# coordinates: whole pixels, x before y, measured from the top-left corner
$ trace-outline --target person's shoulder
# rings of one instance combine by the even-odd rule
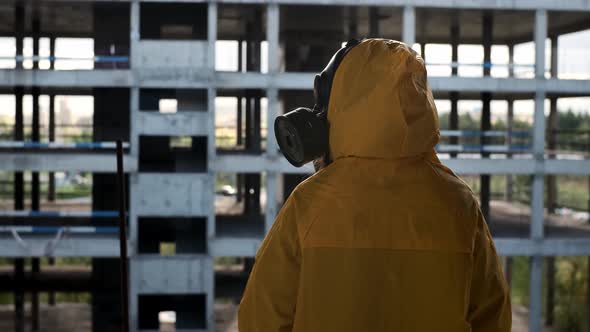
[[[444,196],[448,198],[451,201],[459,203],[463,206],[467,203],[470,204],[477,201],[476,196],[468,185],[457,175],[445,166],[441,165],[439,167],[435,167],[437,175],[438,190],[444,192]]]
[[[292,193],[294,197],[300,200],[314,199],[321,198],[321,194],[326,188],[334,186],[338,179],[336,179],[337,175],[337,167],[331,164],[309,176],[296,186]]]
[[[469,228],[475,228],[480,213],[478,199],[477,197],[468,185],[458,176],[449,169],[443,166],[437,170],[437,180],[438,184],[436,187],[437,193],[439,197],[444,200],[444,204],[448,207],[450,211],[454,211],[456,215],[455,221],[456,220]]]
[[[296,217],[296,221],[298,225],[302,230],[307,229],[320,213],[319,210],[329,208],[329,201],[333,198],[338,182],[343,180],[335,176],[336,169],[332,164],[315,173],[310,175],[304,180],[296,186],[287,199],[285,203]]]

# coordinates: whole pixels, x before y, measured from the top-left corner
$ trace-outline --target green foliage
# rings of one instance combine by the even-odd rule
[[[557,205],[583,211],[589,209],[590,199],[590,179],[586,177],[566,175],[559,175],[556,180],[558,184],[557,187],[558,191],[557,198]]]
[[[511,289],[511,293],[512,303],[519,304],[524,306],[528,306],[529,302],[529,263],[530,259],[527,257],[517,256],[519,257],[513,257],[512,274]]]
[[[554,297],[554,326],[556,331],[580,332],[589,331],[586,314],[588,311],[587,295],[588,263],[589,257],[555,257],[556,268]],[[511,293],[512,303],[527,307],[529,304],[529,265],[530,257],[513,257]],[[545,302],[548,288],[547,281],[544,274],[543,292]],[[547,260],[544,267],[547,268]],[[542,308],[546,309],[544,303]]]
[[[3,292],[1,293],[0,294],[0,305],[8,305],[13,303],[13,293]]]
[[[566,112],[560,111],[559,116],[559,129],[576,130],[590,130],[590,114],[586,113],[576,113],[569,109]]]
[[[568,257],[564,258],[556,258],[555,299],[555,305],[554,307],[556,327],[561,331],[579,332],[588,330],[586,326],[586,314],[588,311],[586,300],[586,287],[588,267],[587,269],[588,258],[584,257]]]

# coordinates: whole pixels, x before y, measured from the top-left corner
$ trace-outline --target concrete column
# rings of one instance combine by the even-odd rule
[[[40,88],[35,85],[32,89],[33,108],[32,106],[32,142],[40,142],[40,111],[39,106]],[[39,70],[39,61],[34,59],[40,55],[39,49],[40,29],[40,20],[39,9],[36,5],[33,10],[32,28],[33,50],[33,70]],[[31,210],[36,211],[40,211],[40,176],[39,172],[32,172],[31,195]],[[32,331],[39,331],[39,292],[31,292],[31,325]],[[35,277],[40,273],[40,262],[39,258],[31,258],[31,268],[32,276]]]
[[[544,236],[544,169],[545,129],[544,102],[545,98],[545,91],[539,89],[535,95],[535,108],[533,138],[533,152],[536,163],[537,173],[533,175],[531,211],[531,238],[535,240],[542,240]],[[531,257],[530,280],[530,288],[529,327],[529,331],[540,331],[542,323],[542,312],[541,308],[542,298],[542,275],[543,271],[542,266],[543,258],[539,255]],[[540,71],[537,61],[537,78],[543,78],[542,67]],[[538,30],[539,12],[537,10],[536,31]],[[546,13],[542,11],[545,15],[540,15],[545,18],[546,23]],[[535,32],[536,40],[539,34]],[[542,63],[544,63],[544,56],[542,56]],[[536,60],[539,61],[538,55]],[[544,37],[540,40],[544,41]]]
[[[483,146],[487,145],[487,138],[482,134],[485,132],[491,130],[491,112],[490,108],[491,100],[491,93],[487,92],[483,92],[481,98],[482,96],[482,110],[481,125],[480,129],[482,133],[480,137],[480,141],[482,146],[482,150],[481,154],[483,158],[489,157],[489,152],[483,152]],[[490,222],[489,216],[490,210],[490,190],[491,192],[490,183],[490,174],[482,174],[480,177],[480,203],[482,212],[488,223]]]
[[[590,257],[587,257],[587,262],[586,281],[587,285],[586,290],[586,319],[587,325],[585,326],[590,326],[590,287],[587,287],[590,286]],[[590,189],[590,178],[589,180],[589,191]],[[590,212],[590,208],[589,211],[587,212]]]
[[[138,44],[140,40],[140,5],[139,0],[132,0],[130,7],[130,60],[131,62],[129,67],[133,69],[134,67],[139,61],[141,55],[138,52]]]
[[[217,38],[217,27],[218,7],[216,2],[211,2],[208,4],[207,25],[207,31],[208,51],[208,66],[209,70],[214,71],[215,69],[215,46]]]
[[[40,88],[34,85],[31,92],[32,96],[32,132],[31,141],[36,142],[40,142],[40,111],[39,106]],[[39,56],[40,20],[39,17],[38,9],[34,9],[32,24],[33,54],[34,59],[32,69],[37,71],[39,68],[39,61],[34,58]],[[39,210],[40,200],[40,193],[39,172],[32,172],[31,197],[32,210]]]
[[[50,51],[49,55],[50,57],[49,66],[49,70],[53,70],[55,65],[55,42],[56,38],[52,36],[49,39],[49,47]]]
[[[508,105],[507,114],[507,126],[506,143],[510,149],[512,145],[513,118],[513,113],[514,101],[511,97],[507,101]],[[508,62],[508,77],[514,77],[514,45],[509,43],[508,48],[509,57]],[[513,196],[513,177],[510,173],[506,177],[506,186],[505,199],[510,202]],[[512,154],[508,152],[507,157],[511,159]]]
[[[23,62],[22,58],[23,54],[24,32],[25,28],[25,10],[24,3],[18,1],[15,5],[15,23],[16,55],[17,59],[16,64],[16,69],[23,69]]]
[[[450,130],[458,130],[459,126],[458,105],[459,93],[454,91],[455,92],[450,92],[450,99],[451,107],[449,116],[449,120]],[[450,144],[455,145],[459,143],[458,136],[450,136]],[[452,152],[450,157],[456,157],[458,153]]]
[[[139,160],[139,137],[136,131],[135,123],[137,123],[139,114],[139,102],[140,96],[138,82],[138,70],[137,65],[140,61],[139,47],[140,37],[140,4],[139,0],[132,0],[130,5],[129,58],[130,62],[129,67],[132,74],[132,84],[129,90],[129,117],[130,121],[129,128],[129,154]],[[138,327],[138,295],[136,291],[135,279],[135,270],[133,266],[134,253],[137,253],[138,225],[138,220],[137,213],[132,195],[128,209],[129,216],[128,220],[129,224],[129,233],[128,237],[131,244],[129,255],[129,273],[130,283],[128,305],[129,303],[129,325],[131,331],[136,331]],[[127,188],[129,188],[129,195],[134,192],[135,180],[136,182],[135,174],[130,174]],[[98,273],[102,272],[101,265],[97,264]],[[97,277],[95,270],[93,265],[93,277]],[[97,260],[93,260],[94,265]]]
[[[544,185],[543,176],[545,140],[545,120],[544,109],[545,91],[537,91],[535,95],[535,111],[534,118],[533,141],[533,152],[537,165],[537,173],[533,175],[532,200],[532,213],[531,236],[532,238],[539,239],[543,238],[544,208]]]
[[[553,326],[554,321],[555,295],[555,277],[556,269],[555,257],[547,257],[546,261],[547,265],[546,274],[547,272],[547,288],[545,314],[545,325],[549,326]],[[559,114],[557,108],[557,97],[553,95],[550,99],[550,111],[548,123],[548,139],[547,137],[548,150],[552,151],[556,150],[556,131],[558,128],[558,122]],[[548,213],[554,213],[558,197],[557,183],[555,174],[546,176],[547,194],[547,207]],[[551,65],[550,70],[551,78],[557,78],[558,67],[558,40],[557,36],[551,36]],[[548,157],[553,159],[554,155],[550,153]]]
[[[267,6],[267,30],[266,32],[268,44],[268,71],[269,75],[276,75],[279,71],[280,55],[279,44],[280,13],[278,4],[272,3]],[[266,153],[269,158],[279,158],[277,143],[274,134],[274,121],[280,112],[280,106],[278,89],[271,87],[266,91],[267,101],[267,122]],[[278,211],[278,203],[276,198],[277,184],[279,174],[275,172],[267,171],[266,176],[266,199],[265,222],[265,231],[270,230]]]
[[[547,142],[548,146],[547,147],[550,152],[556,151],[556,131],[559,126],[559,113],[557,107],[558,98],[554,96],[549,97],[550,103],[550,112],[548,121]],[[557,184],[555,175],[547,175],[547,208],[549,213],[553,213],[556,207],[557,197]],[[551,66],[550,70],[551,78],[556,78],[558,75],[558,52],[557,54],[558,46],[558,36],[551,36]],[[549,158],[554,158],[554,154],[549,152]]]
[[[279,5],[275,3],[270,3],[267,8],[267,13],[266,36],[268,44],[268,73],[271,74],[277,73],[279,70],[280,57],[279,46],[279,36],[280,20]]]
[[[483,75],[486,76],[490,76],[491,68],[491,50],[493,42],[493,13],[490,11],[485,11],[483,15],[482,23],[482,27],[483,31],[482,32],[484,52]]]
[[[551,66],[550,68],[551,78],[557,79],[558,77],[558,39],[559,35],[554,35],[550,37],[551,43]]]
[[[350,6],[349,8],[348,6],[349,12],[348,33],[348,39],[357,38],[358,38],[357,19],[357,7],[355,6]]]
[[[138,70],[137,65],[140,57],[138,44],[140,40],[140,4],[138,0],[133,0],[130,5],[130,65],[133,80],[129,93],[129,109],[130,113],[129,136],[129,154],[137,158],[139,157],[139,137],[136,132],[134,123],[135,125],[138,121],[139,113],[139,101]],[[130,236],[135,226],[130,214]],[[131,205],[129,209],[133,209]]]
[[[276,197],[278,176],[277,172],[271,171],[267,171],[266,176],[266,198],[265,221],[265,231],[268,232],[273,224],[275,219],[278,212],[278,205]]]
[[[547,26],[548,22],[547,17],[547,11],[544,9],[537,9],[535,12],[534,37],[535,47],[535,78],[545,78],[545,43],[547,36]]]
[[[543,258],[540,256],[532,256],[530,259],[530,275],[529,298],[529,332],[537,332],[542,331],[541,313],[542,293],[542,286]]]
[[[547,142],[547,147],[550,152],[548,156],[550,158],[554,158],[554,154],[553,152],[557,149],[556,144],[556,131],[559,126],[559,115],[557,105],[558,98],[554,96],[549,98],[550,104],[550,112],[548,121]],[[557,184],[555,175],[547,175],[547,208],[549,213],[554,213],[558,197],[557,196]]]
[[[411,47],[415,42],[415,24],[416,26],[415,17],[415,7],[408,5],[406,5],[403,10],[403,20],[402,18],[403,23],[402,28],[402,41]]]
[[[421,52],[421,56],[425,63],[426,63],[426,44],[427,46],[426,42],[424,42],[420,44]]]
[[[50,93],[49,98],[49,102],[48,137],[49,142],[55,142],[55,95]],[[54,172],[49,172],[48,185],[48,191],[47,200],[52,202],[56,199],[55,176]]]
[[[48,122],[49,138],[48,136],[49,142],[55,142],[55,95],[50,93],[49,98],[49,118]],[[54,172],[49,172],[48,185],[48,201],[55,201],[55,176]],[[49,71],[54,69],[55,62],[54,58],[55,54],[55,37],[51,36],[49,40],[49,50],[50,48],[49,57],[50,57],[49,64]],[[50,304],[54,304],[55,300],[55,294],[50,292],[49,296],[49,300]],[[50,265],[53,265],[54,259],[50,257]]]
[[[214,87],[208,87],[207,92],[208,131],[207,144],[208,174],[211,199],[212,203],[214,202],[215,184],[215,174],[212,165],[216,157],[215,130],[215,100],[217,96],[217,89]],[[216,50],[218,15],[218,3],[209,1],[207,11],[207,29],[208,59],[207,65],[210,77],[213,79],[215,74]],[[207,327],[211,331],[215,331],[214,302],[215,298],[214,291],[214,272],[212,268],[205,277],[211,280],[208,284],[210,285],[206,291],[206,306],[205,310]],[[216,231],[215,218],[215,205],[210,203],[207,218],[207,247],[214,241]]]
[[[24,287],[24,259],[20,258],[14,259],[14,268],[15,282],[16,286],[14,289],[14,304],[15,308],[14,315],[14,332],[25,332],[24,311],[24,304],[25,300]]]
[[[458,47],[460,35],[460,31],[458,13],[455,13],[453,16],[450,34],[451,34],[452,60],[452,75],[456,76],[458,72]],[[450,92],[450,100],[451,106],[449,122],[450,126],[449,130],[458,130],[459,126],[458,109],[458,102],[459,96],[458,92]],[[451,136],[450,141],[450,145],[457,145],[459,141],[458,136]],[[458,153],[452,152],[450,157],[456,157]]]
[[[380,37],[379,24],[379,8],[377,7],[370,7],[369,10],[369,37],[377,38]]]
[[[236,134],[237,140],[236,145],[240,147],[243,143],[243,128],[242,124],[243,120],[243,98],[240,93],[240,95],[236,97],[237,101],[237,107]]]
[[[215,194],[215,172],[212,166],[214,164],[216,157],[215,134],[215,101],[217,94],[217,90],[211,87],[207,89],[208,134],[207,139],[207,156],[208,172],[210,179],[211,196]],[[211,204],[207,218],[207,227],[208,243],[211,243],[215,236],[215,208],[214,204]],[[214,196],[210,201],[214,202]]]
[[[215,61],[216,53],[215,46],[217,38],[217,24],[218,8],[217,3],[211,1],[208,5],[208,34],[207,38],[208,46],[208,69],[212,78],[215,74]],[[214,160],[216,155],[215,136],[215,100],[217,93],[216,89],[213,86],[208,89],[208,126],[209,130],[208,137],[208,155],[210,159]]]
[[[507,128],[506,143],[510,148],[512,145],[512,137],[514,113],[514,100],[511,98],[507,100],[508,105],[507,106]],[[506,201],[511,202],[513,198],[513,177],[510,173],[506,177],[506,188],[505,197]],[[508,153],[506,158],[511,158],[513,154]]]
[[[24,279],[24,259],[18,258],[14,260],[14,271],[17,288],[16,286],[13,294],[14,308],[14,332],[24,332],[24,305],[25,297],[23,281]],[[25,23],[25,8],[23,3],[19,2],[15,4],[15,23],[16,55],[17,59],[16,66],[16,70],[23,70],[23,65],[22,59],[23,53],[23,43]],[[23,101],[24,91],[23,87],[14,87],[15,101],[15,118],[14,141],[24,141],[23,111]],[[13,201],[15,210],[24,210],[24,176],[23,172],[14,172],[14,180]]]
[[[546,296],[545,317],[545,326],[552,326],[554,322],[555,283],[555,276],[556,270],[555,261],[555,257],[551,256],[546,258],[547,267],[546,271],[547,275],[547,292]]]
[[[262,111],[261,106],[261,101],[262,95],[260,91],[256,91],[253,95],[253,104],[254,108],[253,110],[252,137],[252,141],[254,144],[253,148],[256,153],[260,153],[262,148],[261,135],[261,115]]]
[[[450,30],[451,39],[452,55],[452,76],[456,76],[458,72],[458,48],[460,37],[460,30],[458,13],[453,14],[452,24]]]
[[[508,77],[510,77],[510,78],[514,77],[514,44],[509,44],[508,47],[509,58],[508,61]]]
[[[246,90],[245,97],[245,103],[246,101],[244,113],[245,117],[245,136],[244,140],[245,150],[253,150],[252,133],[252,94],[250,90]]]
[[[535,107],[533,137],[533,154],[542,172],[545,148],[545,124],[544,103],[546,95],[544,90],[538,89],[535,95]],[[537,79],[544,79],[545,63],[545,42],[547,35],[547,15],[546,10],[538,9],[535,13],[535,27],[534,31],[535,45],[535,75]],[[531,236],[539,239],[543,237],[543,218],[544,204],[543,200],[544,196],[543,172],[534,174],[532,198],[532,213]],[[538,319],[540,320],[540,313]]]
[[[280,56],[279,47],[279,30],[280,22],[279,8],[278,4],[274,3],[268,5],[267,12],[267,29],[266,33],[268,42],[268,74],[272,76],[276,75],[279,71]],[[267,125],[266,152],[269,157],[276,157],[278,154],[278,149],[276,140],[275,140],[273,128],[275,118],[279,115],[280,109],[278,94],[278,89],[271,87],[266,91],[267,99]]]
[[[492,12],[488,11],[483,12],[482,25],[482,38],[484,50],[484,58],[483,73],[485,77],[490,76],[490,68],[489,64],[491,60],[491,49],[493,38],[492,32],[493,24],[493,19]],[[485,132],[491,130],[491,103],[492,95],[488,92],[484,92],[481,94],[482,102],[481,131],[480,142],[482,149],[482,157],[488,157],[489,153],[483,151],[483,147],[487,145],[488,141],[487,137],[482,134]],[[480,177],[480,203],[483,215],[489,223],[490,222],[489,218],[490,206],[490,174],[482,174]]]

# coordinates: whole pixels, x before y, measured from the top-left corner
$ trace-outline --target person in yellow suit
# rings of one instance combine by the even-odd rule
[[[474,194],[465,183],[439,161],[434,149],[439,140],[438,116],[432,93],[428,85],[424,61],[416,52],[401,42],[382,39],[368,39],[346,47],[332,72],[328,94],[316,77],[316,101],[327,111],[327,165],[299,185],[286,201],[259,250],[239,308],[238,321],[239,332],[359,332],[363,331],[422,332],[508,332],[511,328],[511,309],[509,292],[491,236]],[[306,140],[292,135],[289,139],[278,138],[281,149],[288,144],[308,144],[292,140]],[[300,161],[295,153],[288,158],[295,166]],[[317,128],[313,120],[305,121],[307,126]]]

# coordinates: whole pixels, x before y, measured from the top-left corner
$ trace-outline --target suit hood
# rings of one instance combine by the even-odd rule
[[[328,120],[330,127],[330,153],[334,160],[345,157],[358,157],[388,159],[398,159],[417,156],[425,154],[433,155],[435,146],[439,140],[438,116],[432,93],[427,83],[427,75],[424,61],[416,52],[403,43],[394,40],[378,39],[369,39],[363,41],[348,53],[336,71],[331,91],[328,112]]]

